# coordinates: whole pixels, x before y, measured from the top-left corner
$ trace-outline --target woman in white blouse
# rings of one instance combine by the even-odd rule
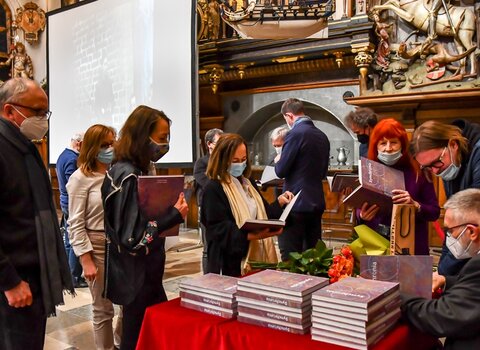
[[[101,187],[107,170],[113,159],[113,144],[115,140],[114,129],[100,124],[96,124],[90,127],[85,133],[78,160],[78,168],[71,176],[66,186],[69,197],[69,239],[75,254],[79,257],[92,297],[94,338],[96,349],[114,349],[114,334],[112,324],[114,313],[113,305],[109,300],[102,297],[104,286],[104,274],[105,246],[106,238],[104,228],[104,212],[101,194]],[[115,333],[115,344],[121,337],[117,336],[121,328],[121,322],[117,322]]]

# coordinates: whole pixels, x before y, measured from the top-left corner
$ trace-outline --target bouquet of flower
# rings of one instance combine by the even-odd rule
[[[330,278],[330,283],[337,282],[337,281],[349,276],[352,276],[354,267],[354,257],[352,251],[349,246],[345,246],[341,248],[341,252],[333,257],[333,262],[328,271],[328,275]]]

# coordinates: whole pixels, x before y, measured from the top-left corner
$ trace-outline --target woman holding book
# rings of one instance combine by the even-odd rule
[[[66,186],[69,197],[69,238],[71,245],[83,268],[83,273],[88,285],[92,298],[94,340],[97,349],[114,349],[114,334],[112,326],[112,322],[114,315],[114,308],[111,301],[102,297],[104,286],[105,239],[104,220],[104,213],[101,195],[101,187],[107,170],[113,159],[113,144],[115,140],[113,128],[98,124],[90,127],[85,133],[78,160],[78,168],[71,176]],[[120,345],[121,320],[117,325],[115,331],[115,344]]]
[[[123,333],[121,349],[135,349],[145,310],[148,306],[167,300],[162,283],[165,261],[165,238],[158,237],[161,232],[183,222],[188,210],[183,193],[179,193],[177,202],[172,206],[167,214],[160,217],[145,217],[139,208],[137,179],[138,175],[148,175],[151,162],[156,162],[169,151],[170,120],[163,112],[146,106],[139,106],[128,117],[120,132],[120,138],[114,147],[116,162],[107,173],[102,189],[105,212],[105,227],[108,240],[107,248],[105,296],[116,304],[123,305]]]
[[[218,273],[225,275],[237,277],[241,275],[241,261],[245,258],[249,261],[277,262],[278,260],[272,237],[281,233],[282,229],[271,231],[267,228],[260,231],[252,232],[242,231],[240,228],[247,219],[267,219],[271,217],[279,217],[281,211],[280,207],[288,203],[293,197],[292,192],[286,192],[279,196],[277,201],[270,205],[263,199],[255,185],[253,180],[248,180],[251,170],[246,141],[238,134],[224,134],[220,138],[210,157],[206,173],[210,180],[204,190],[202,204],[202,215],[201,219],[206,228],[206,238],[208,246],[207,272]]]
[[[394,204],[412,204],[416,209],[415,222],[415,251],[409,254],[424,255],[429,255],[428,234],[428,221],[435,221],[439,216],[440,210],[433,184],[424,175],[408,152],[408,137],[405,128],[395,119],[382,119],[375,127],[370,136],[368,158],[383,164],[402,171],[404,176],[406,190],[394,190],[392,199]],[[370,205],[367,200],[357,212],[357,219],[373,229],[389,237],[391,221],[391,214],[380,215],[378,205]]]

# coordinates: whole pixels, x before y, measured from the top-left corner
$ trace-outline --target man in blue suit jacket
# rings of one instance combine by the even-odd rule
[[[285,178],[284,191],[290,191],[296,194],[302,189],[301,194],[289,215],[283,232],[278,238],[282,260],[287,260],[290,252],[301,252],[309,248],[313,248],[321,237],[321,220],[325,207],[325,201],[322,181],[327,175],[330,148],[330,144],[326,135],[316,127],[310,118],[304,114],[304,107],[302,101],[294,98],[286,99],[280,111],[291,129],[286,136],[280,159],[275,166],[275,171],[278,177]]]

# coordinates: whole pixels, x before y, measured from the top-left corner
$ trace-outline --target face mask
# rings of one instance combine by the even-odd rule
[[[365,134],[358,134],[357,137],[358,142],[362,144],[368,144],[369,140],[369,135]]]
[[[396,164],[401,157],[402,157],[402,153],[400,149],[399,151],[392,153],[382,152],[378,152],[378,154],[377,156],[380,161],[386,165],[390,166]]]
[[[472,243],[471,239],[470,242],[466,248],[465,249],[459,240],[466,230],[467,228],[466,226],[462,232],[461,232],[457,238],[455,238],[451,236],[447,236],[446,243],[446,245],[452,254],[457,259],[467,259],[472,257],[473,256],[469,251],[469,247],[470,249]]]
[[[104,148],[100,150],[97,156],[97,159],[102,163],[107,164],[111,164],[113,160],[114,156],[114,151],[113,147],[108,147],[110,148]]]
[[[150,150],[150,155],[151,153],[150,159],[152,162],[156,162],[164,156],[169,150],[169,143],[158,143],[154,141],[154,140],[150,138],[150,142],[149,146]]]
[[[246,167],[246,161],[239,163],[231,163],[231,164],[228,171],[234,177],[240,177],[243,173]]]
[[[274,147],[277,155],[280,155],[281,154],[282,146],[278,147]]]
[[[17,108],[13,107],[21,116],[25,119],[19,128],[21,133],[30,140],[36,139],[34,140],[42,139],[48,131],[48,119],[44,116],[33,116],[28,118],[21,112]]]
[[[440,177],[445,181],[449,181],[454,180],[457,176],[459,172],[460,168],[460,166],[456,166],[453,161],[451,149],[449,148],[450,158],[452,162],[445,170],[440,173],[435,175]]]

